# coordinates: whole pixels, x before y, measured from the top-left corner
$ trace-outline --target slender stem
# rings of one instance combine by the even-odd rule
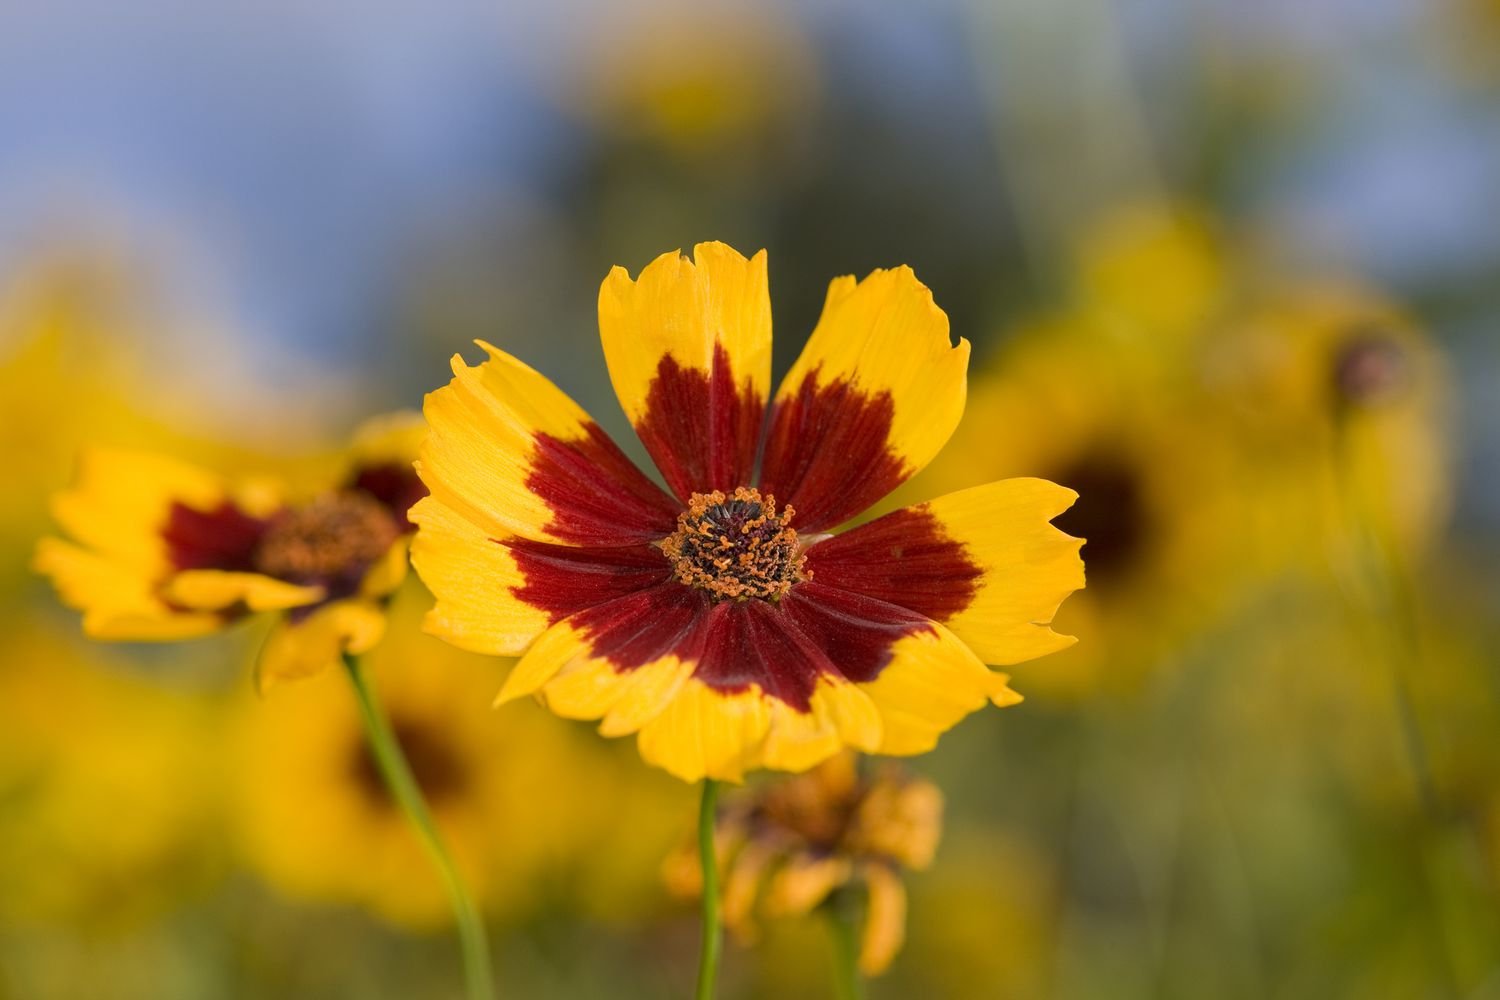
[[[857,914],[853,901],[841,892],[831,899],[824,908],[828,922],[833,949],[833,992],[836,1000],[864,1000],[865,993],[863,980],[858,967]]]
[[[410,821],[424,849],[439,875],[449,898],[459,934],[469,1000],[494,1000],[490,955],[484,926],[478,911],[434,822],[421,791],[384,713],[379,706],[369,681],[357,657],[346,654],[344,660],[359,708],[366,736],[380,772],[391,795]]]
[[[699,816],[698,838],[702,881],[702,935],[696,996],[697,1000],[713,1000],[722,944],[721,915],[718,870],[715,846],[715,827],[718,784],[714,779],[704,779]]]

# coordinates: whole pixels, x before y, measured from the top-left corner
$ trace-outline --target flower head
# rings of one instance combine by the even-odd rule
[[[877,767],[869,778],[859,775],[852,753],[831,758],[812,771],[768,784],[727,804],[718,817],[715,836],[717,860],[726,873],[724,912],[727,925],[743,938],[753,935],[756,906],[767,916],[802,915],[829,901],[833,894],[864,887],[868,904],[859,965],[868,976],[885,970],[904,939],[906,900],[901,872],[925,869],[932,861],[941,834],[943,801],[939,788],[890,761]],[[702,891],[695,850],[687,846],[669,858],[664,870],[670,887],[684,896]]]
[[[262,688],[278,680],[308,676],[338,662],[342,652],[363,653],[378,641],[384,627],[383,601],[405,576],[410,525],[406,511],[425,492],[410,465],[423,429],[417,416],[408,414],[375,420],[357,435],[343,476],[333,486],[304,499],[288,499],[278,485],[261,481],[235,484],[220,476],[169,457],[139,452],[96,450],[85,453],[75,485],[54,498],[54,515],[69,539],[46,538],[38,546],[34,566],[52,578],[65,602],[83,612],[85,632],[100,639],[167,640],[211,633],[256,612],[282,612],[282,621],[263,646],[257,674]]]
[[[963,410],[968,344],[950,345],[947,318],[906,267],[832,282],[821,321],[775,397],[770,397],[770,309],[764,252],[749,260],[722,244],[702,244],[692,258],[663,254],[635,280],[616,267],[602,285],[599,308],[604,352],[616,393],[669,490],[636,469],[588,415],[544,377],[495,347],[478,367],[454,357],[454,381],[426,398],[429,432],[417,468],[432,494],[415,507],[414,564],[438,600],[427,628],[462,647],[498,655],[522,655],[499,700],[534,694],[561,716],[599,720],[604,735],[636,734],[644,758],[689,781],[706,776],[736,780],[749,768],[805,770],[847,746],[894,755],[924,752],[959,719],[982,706],[1020,700],[986,663],[1009,665],[1071,644],[1047,626],[1061,600],[1084,583],[1077,542],[1048,523],[1075,499],[1073,491],[1034,478],[993,483],[900,510],[862,526],[830,535],[927,464],[951,434]]]

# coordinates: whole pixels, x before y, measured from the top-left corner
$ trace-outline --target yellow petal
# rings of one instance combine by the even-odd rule
[[[1008,689],[1005,675],[992,673],[961,640],[945,627],[934,623],[929,631],[907,636],[893,644],[891,659],[874,681],[858,685],[880,711],[883,727],[879,753],[895,755],[914,755],[933,749],[940,734]]]
[[[950,343],[948,319],[910,269],[876,270],[860,282],[846,276],[831,283],[822,316],[802,353],[776,394],[763,462],[762,489],[796,507],[798,530],[823,531],[861,512],[927,464],[936,455],[956,427],[964,408],[969,342]]]
[[[766,905],[768,913],[784,915],[799,915],[807,913],[820,904],[837,888],[848,881],[852,873],[852,864],[848,858],[836,855],[815,856],[803,854],[795,856],[773,876],[766,892]]]
[[[360,596],[368,598],[378,598],[386,596],[395,591],[405,579],[409,564],[409,539],[403,536],[397,539],[365,574],[360,586]]]
[[[417,470],[431,494],[490,538],[518,537],[568,544],[615,545],[658,539],[674,530],[677,505],[633,466],[583,410],[543,376],[506,353],[482,344],[490,358],[474,368],[455,355],[452,364],[455,377],[447,386],[427,395],[424,411],[431,428],[422,448]]]
[[[314,611],[303,620],[284,618],[275,628],[262,646],[256,668],[257,689],[263,694],[277,683],[309,677],[340,666],[344,653],[357,654],[367,652],[381,639],[385,626],[385,613],[378,604],[362,600],[344,600],[333,602]]]
[[[514,597],[513,590],[525,581],[509,549],[488,537],[483,530],[435,497],[427,497],[412,509],[411,518],[419,527],[410,552],[413,565],[437,601],[424,620],[425,630],[465,649],[493,655],[517,656],[547,627],[548,617],[544,612]]]
[[[763,841],[751,839],[736,857],[725,878],[722,902],[722,910],[725,923],[740,941],[751,941],[755,938],[754,908],[761,884],[768,870],[777,857],[776,849]]]
[[[171,575],[163,584],[162,593],[167,600],[188,609],[205,610],[229,609],[241,604],[252,611],[282,610],[314,603],[322,599],[325,593],[322,587],[297,585],[255,573],[208,570],[191,570]]]
[[[810,700],[810,710],[804,713],[776,699],[768,700],[773,720],[762,749],[760,767],[799,773],[815,766],[849,746],[869,753],[878,750],[882,743],[883,725],[879,709],[860,687],[841,678],[825,677],[819,681]]]
[[[1084,565],[1079,556],[1080,542],[1049,523],[1076,500],[1076,492],[1041,479],[1011,479],[965,490],[895,512],[810,547],[807,566],[816,581],[907,608],[946,625],[987,663],[1013,664],[1062,649],[1076,641],[1048,627],[1062,600],[1084,586]]]
[[[168,641],[199,636],[220,630],[229,623],[225,616],[171,607],[159,598],[153,581],[140,568],[93,553],[65,541],[49,538],[39,541],[32,568],[51,578],[64,604],[83,613],[83,631],[92,638],[104,640]]]
[[[873,864],[865,867],[864,874],[869,895],[859,961],[860,971],[867,976],[877,976],[887,969],[904,942],[906,915],[906,892],[899,874],[887,865]]]
[[[695,679],[688,679],[663,711],[639,730],[638,745],[643,759],[691,783],[707,777],[739,783],[747,769],[756,767],[770,721],[767,700],[755,686],[738,694],[718,691]]]
[[[735,489],[750,482],[770,377],[772,334],[765,251],[747,259],[721,242],[696,245],[692,261],[675,251],[658,257],[633,281],[623,267],[614,267],[600,288],[599,305],[601,339],[612,382],[626,414],[669,485],[685,503],[693,493]]]
[[[220,477],[177,459],[149,453],[114,449],[89,449],[81,455],[74,485],[53,498],[52,509],[56,521],[72,538],[84,546],[150,572],[165,569],[166,551],[160,532],[174,501],[199,510],[211,509],[229,498],[228,486]]]

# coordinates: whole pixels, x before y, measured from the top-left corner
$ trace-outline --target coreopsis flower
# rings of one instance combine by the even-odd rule
[[[665,491],[634,466],[586,413],[543,376],[494,346],[478,367],[453,358],[454,380],[425,401],[430,429],[417,468],[432,495],[415,506],[414,564],[437,600],[427,628],[461,646],[498,655],[523,655],[500,692],[500,702],[534,694],[561,716],[598,720],[605,735],[636,733],[643,758],[685,779],[738,778],[750,767],[805,770],[846,746],[889,754],[923,753],[959,719],[982,706],[1017,702],[1005,676],[984,665],[1016,663],[1071,644],[1047,626],[1062,599],[1084,583],[1077,541],[1049,524],[1076,497],[1072,491],[1034,478],[993,483],[922,503],[833,536],[827,532],[866,509],[927,463],[950,435],[963,410],[968,344],[950,345],[947,318],[907,267],[835,280],[807,347],[768,406],[771,336],[765,254],[747,259],[721,243],[660,256],[635,280],[616,267],[602,285],[599,306],[604,354],[621,403],[671,492]]]
[[[416,414],[400,414],[370,422],[357,434],[343,473],[329,488],[304,498],[289,498],[278,484],[262,481],[238,483],[175,458],[147,453],[100,449],[84,453],[75,485],[54,497],[53,514],[68,538],[46,538],[38,545],[34,566],[53,580],[64,602],[84,613],[83,628],[91,637],[112,640],[173,640],[212,633],[255,613],[278,613],[281,619],[263,645],[257,668],[258,685],[308,676],[338,663],[342,654],[368,651],[384,632],[384,601],[405,576],[410,529],[406,511],[425,492],[410,465],[423,429]]]
[[[863,891],[865,916],[859,959],[861,972],[873,976],[885,970],[901,947],[905,932],[906,896],[902,872],[925,869],[931,862],[941,835],[943,802],[940,789],[894,762],[879,764],[867,778],[859,775],[853,753],[832,757],[809,772],[771,782],[726,804],[715,822],[715,853],[725,876],[723,909],[726,924],[741,938],[753,937],[757,912],[769,918],[806,915],[840,892]],[[684,896],[702,891],[695,847],[687,846],[668,859],[664,872],[670,888]]]

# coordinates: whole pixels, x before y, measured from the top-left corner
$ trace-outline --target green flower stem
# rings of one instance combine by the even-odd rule
[[[702,934],[696,996],[697,1000],[713,1000],[722,944],[721,910],[717,861],[715,847],[715,827],[718,784],[714,779],[704,779],[699,816],[698,839],[702,881]]]
[[[460,939],[469,1000],[494,1000],[492,969],[485,929],[478,910],[435,824],[421,791],[384,713],[379,706],[369,681],[357,656],[346,654],[344,658],[347,673],[355,693],[366,735],[380,772],[393,798],[410,821],[423,847],[443,882],[453,911]]]
[[[842,891],[832,897],[824,908],[828,922],[833,949],[833,992],[836,1000],[864,1000],[865,993],[863,979],[858,968],[857,913],[852,900]]]

